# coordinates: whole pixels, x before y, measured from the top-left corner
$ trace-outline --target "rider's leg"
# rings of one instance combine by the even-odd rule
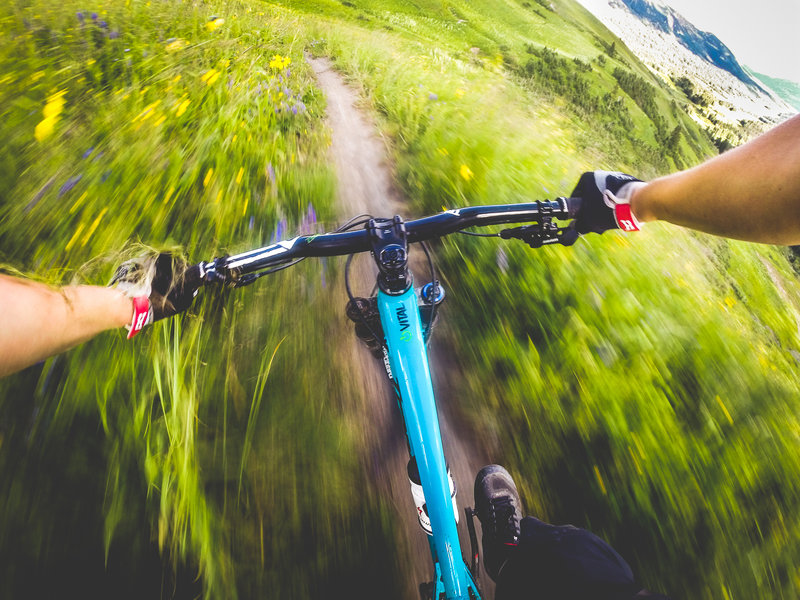
[[[515,484],[506,470],[497,465],[491,465],[481,470],[476,478],[475,489],[476,512],[482,524],[484,563],[487,572],[497,583],[496,600],[513,600],[532,598],[555,600],[626,600],[640,597],[667,598],[646,592],[635,582],[631,568],[621,556],[602,539],[588,531],[569,525],[555,526],[531,517],[521,518],[521,503]]]

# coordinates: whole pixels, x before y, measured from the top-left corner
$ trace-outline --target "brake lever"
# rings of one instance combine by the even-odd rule
[[[545,245],[554,244],[560,244],[566,246],[572,246],[579,237],[578,231],[571,225],[560,229],[550,218],[543,218],[541,223],[532,224],[503,230],[499,232],[501,238],[506,239],[520,239],[532,248],[539,248]]]

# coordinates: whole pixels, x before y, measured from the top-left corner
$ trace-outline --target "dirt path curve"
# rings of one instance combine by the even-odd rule
[[[308,60],[327,99],[327,121],[332,137],[330,152],[338,177],[338,196],[342,217],[347,218],[362,213],[389,217],[395,214],[408,214],[401,194],[394,184],[386,147],[375,124],[359,106],[359,96],[333,68],[329,59],[308,57]],[[401,418],[397,407],[386,382],[382,367],[361,345],[352,344],[353,380],[363,381],[369,400],[369,413],[363,422],[369,423],[371,456],[365,463],[366,476],[377,483],[379,490],[394,507],[400,520],[397,559],[402,571],[410,574],[404,598],[418,598],[417,584],[431,579],[431,566],[427,540],[419,527],[406,473],[408,456]],[[458,503],[461,514],[459,529],[464,556],[470,556],[463,507],[473,505],[472,487],[475,473],[489,461],[482,448],[459,435],[449,411],[452,399],[447,394],[445,378],[439,376],[434,382],[446,455],[458,490]],[[366,260],[355,277],[354,289],[368,292],[374,282],[374,274]],[[493,598],[494,590],[490,580],[484,576],[480,582],[485,598]],[[452,363],[433,353],[430,359],[435,374],[437,365]]]

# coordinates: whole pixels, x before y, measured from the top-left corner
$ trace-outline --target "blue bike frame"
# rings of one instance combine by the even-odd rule
[[[371,251],[379,269],[377,302],[385,339],[389,374],[393,382],[405,423],[411,456],[416,462],[432,533],[428,538],[434,565],[432,600],[480,599],[477,585],[462,558],[436,406],[434,398],[417,295],[409,283],[407,244],[443,237],[470,227],[524,223],[529,225],[502,230],[498,235],[504,239],[518,239],[533,247],[557,243],[572,245],[579,235],[574,227],[559,227],[551,220],[575,218],[580,208],[580,198],[562,198],[551,201],[459,208],[409,222],[396,215],[392,220],[369,218],[364,229],[354,231],[352,221],[333,233],[297,237],[254,250],[197,264],[186,271],[185,279],[194,287],[213,284],[240,287],[250,284],[262,276],[288,267],[305,257],[349,255]],[[475,544],[474,529],[470,527],[471,542]]]
[[[463,561],[456,525],[438,418],[417,297],[412,285],[401,295],[390,295],[379,290],[377,303],[386,340],[391,371],[405,423],[410,451],[417,465],[433,533],[429,538],[435,573],[433,599],[439,599],[442,592],[448,600],[481,598],[469,569]]]

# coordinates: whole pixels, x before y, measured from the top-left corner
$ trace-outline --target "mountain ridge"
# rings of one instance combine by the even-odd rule
[[[675,10],[665,4],[650,2],[646,0],[613,0],[624,5],[636,16],[667,34],[674,35],[679,42],[695,54],[716,66],[730,73],[746,84],[754,86],[761,90],[765,91],[759,83],[750,77],[738,61],[732,51],[713,33],[701,30]]]
[[[675,81],[685,77],[690,78],[698,98],[705,98],[699,104],[687,95],[689,115],[705,128],[721,122],[739,128],[742,122],[753,122],[759,130],[763,130],[798,112],[763,82],[740,65],[731,51],[714,34],[702,32],[673,9],[647,0],[577,0],[610,30],[658,77],[668,85],[673,86]],[[742,78],[733,71],[744,73]]]

